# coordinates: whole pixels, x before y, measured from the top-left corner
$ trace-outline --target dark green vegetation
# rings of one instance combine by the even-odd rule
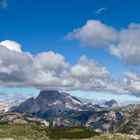
[[[91,131],[86,128],[82,127],[53,127],[49,129],[50,134],[49,135],[50,138],[54,140],[63,139],[75,139],[75,138],[79,139],[90,138],[94,136],[99,136],[100,134],[101,133],[96,133]]]

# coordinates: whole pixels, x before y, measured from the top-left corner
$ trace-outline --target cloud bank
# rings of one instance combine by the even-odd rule
[[[128,94],[140,97],[140,73],[133,71],[128,71],[123,73],[120,81],[117,81],[117,79],[112,79],[110,74],[107,68],[99,66],[95,61],[89,59],[84,55],[80,57],[76,64],[73,65],[69,64],[61,54],[51,51],[39,53],[34,55],[29,52],[22,52],[20,44],[14,41],[6,41],[2,41],[0,44],[0,87],[33,87],[39,89],[48,89],[67,90],[71,90],[69,91],[76,90],[87,91],[104,92],[118,94]]]
[[[90,60],[85,56],[81,56],[78,61],[75,65],[70,65],[61,54],[55,53],[51,51],[40,53],[36,55],[32,55],[31,53],[27,52],[23,52],[21,49],[21,45],[15,42],[11,41],[3,41],[6,43],[1,43],[0,48],[0,85],[4,87],[33,87],[41,89],[48,89],[71,90],[77,90],[105,92],[122,93],[124,93],[124,90],[119,86],[115,84],[112,80],[108,70],[104,67],[101,67],[92,60]],[[10,42],[11,44],[12,47],[10,47]]]

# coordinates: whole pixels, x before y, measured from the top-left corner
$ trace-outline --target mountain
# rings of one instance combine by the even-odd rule
[[[52,115],[72,114],[72,113],[80,111],[89,110],[102,110],[103,108],[97,105],[93,105],[89,103],[90,104],[86,104],[82,102],[77,98],[72,96],[67,93],[62,92],[55,90],[50,90],[46,91],[41,91],[37,97],[35,98],[33,98],[33,97],[20,104],[19,106],[13,109],[13,112],[26,113],[41,117],[46,118],[52,117]]]
[[[94,105],[91,103],[85,103],[81,102],[78,98],[72,96],[67,93],[62,92],[55,90],[49,90],[47,91],[41,91],[37,97],[35,98],[31,98],[22,103],[17,107],[13,109],[13,112],[24,113],[30,114],[49,120],[51,125],[56,126],[85,126],[89,128],[94,131],[96,131],[100,130],[100,132],[109,132],[112,126],[111,124],[116,120],[116,121],[120,119],[122,115],[118,113],[113,111],[111,112],[108,108],[102,107],[96,104]],[[112,101],[111,101],[107,103],[106,102],[106,106],[112,107],[114,106],[116,102]]]
[[[111,108],[120,106],[116,100],[111,100],[104,103],[105,108],[106,107]]]
[[[7,112],[16,107],[20,105],[22,102],[21,100],[15,100],[15,101],[1,102],[0,105],[0,112]]]
[[[37,97],[35,98],[33,98],[33,97],[27,100],[17,107],[15,110],[19,112],[29,113],[42,112],[46,112],[50,110],[55,112],[58,113],[65,112],[63,111],[70,110],[78,110],[81,106],[82,105],[81,101],[76,98],[71,96],[66,93],[58,91],[52,90],[48,91],[41,91]]]
[[[89,124],[91,125],[92,123],[90,124],[89,120],[93,115],[93,119],[97,117],[100,117],[102,122],[102,117],[106,118],[106,122],[108,119],[105,115],[105,112],[109,113],[108,112],[108,108],[102,107],[96,104],[94,105],[91,103],[84,103],[82,102],[77,98],[68,94],[68,93],[63,92],[55,90],[48,90],[46,91],[41,91],[37,97],[35,98],[30,98],[25,101],[18,106],[13,108],[12,112],[24,113],[31,114],[35,116],[36,116],[47,119],[50,121],[53,126],[57,126],[61,125],[66,126],[79,126],[83,125],[87,126]],[[101,124],[101,122],[100,121],[96,122]],[[114,102],[110,102],[112,103],[112,107]],[[107,105],[109,104],[110,106],[109,102]],[[91,129],[94,130],[96,129]]]
[[[108,101],[104,103],[104,107],[101,106],[96,104],[89,103],[85,103],[81,102],[78,98],[72,96],[67,93],[62,92],[55,90],[50,90],[46,91],[41,91],[37,97],[35,98],[31,98],[20,104],[19,106],[12,108],[11,112],[23,113],[30,114],[39,117],[44,118],[49,121],[50,125],[55,126],[84,126],[88,128],[93,131],[104,133],[117,132],[135,134],[140,134],[140,105],[132,105],[124,106],[120,107],[118,103],[114,100]]]

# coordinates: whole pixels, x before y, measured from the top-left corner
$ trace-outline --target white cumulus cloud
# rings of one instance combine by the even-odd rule
[[[111,53],[127,63],[134,65],[140,65],[140,38],[139,40],[140,34],[140,24],[135,24],[133,23],[129,25],[128,29],[124,29],[120,31],[119,36],[118,44],[116,45],[111,45],[110,47],[110,51]]]
[[[130,94],[135,96],[140,97],[140,73],[139,72],[129,71],[128,72],[124,72],[123,75],[124,79],[123,80],[122,85],[124,89],[125,90]]]
[[[106,46],[111,43],[117,40],[117,31],[115,30],[111,27],[104,24],[97,20],[88,20],[86,24],[83,27],[72,30],[74,31],[70,33],[66,36],[66,39],[72,40],[75,39],[80,41],[81,43],[81,44],[90,46],[94,47],[101,46]]]

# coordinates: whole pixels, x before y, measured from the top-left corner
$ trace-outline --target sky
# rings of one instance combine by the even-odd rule
[[[140,101],[140,18],[140,8],[139,10],[140,0],[55,0],[0,0],[0,96],[1,100],[20,99],[24,99],[38,94],[40,90],[52,89],[65,91],[79,97],[106,99],[127,100],[133,100]]]

